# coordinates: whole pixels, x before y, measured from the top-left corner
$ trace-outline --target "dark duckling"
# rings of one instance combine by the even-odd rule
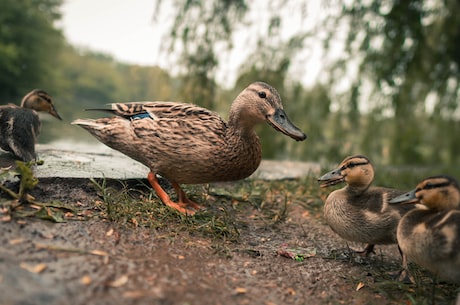
[[[20,107],[12,104],[0,106],[0,148],[13,154],[18,159],[24,161],[31,161],[36,159],[35,146],[40,130],[41,123],[37,112],[47,112],[58,119],[63,120],[57,112],[50,95],[41,89],[34,89],[23,97]]]

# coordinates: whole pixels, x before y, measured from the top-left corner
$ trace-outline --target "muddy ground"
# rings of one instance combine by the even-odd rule
[[[393,280],[392,272],[399,270],[400,260],[396,246],[378,246],[375,255],[363,258],[353,253],[348,247],[359,247],[363,245],[349,244],[334,234],[324,222],[321,215],[321,200],[326,194],[321,192],[310,194],[310,190],[316,188],[312,177],[267,182],[252,180],[186,189],[204,203],[205,211],[192,217],[184,217],[165,208],[142,186],[143,180],[97,180],[104,189],[98,188],[89,178],[68,178],[44,177],[30,193],[39,202],[64,204],[61,222],[55,222],[57,218],[26,217],[26,212],[41,209],[27,203],[11,212],[6,208],[9,197],[4,193],[0,195],[0,202],[3,206],[0,225],[0,304],[190,304],[454,304],[458,286],[443,283],[432,286],[430,276],[411,265],[421,279],[417,284],[403,284]],[[123,217],[124,200],[115,201],[105,190],[115,193],[118,189],[129,190],[129,196],[141,201],[146,212],[128,210]],[[263,185],[264,191],[256,194],[252,192],[242,194],[241,188],[256,188]],[[304,188],[300,195],[292,194],[296,187]],[[16,181],[7,185],[13,189],[18,187]]]

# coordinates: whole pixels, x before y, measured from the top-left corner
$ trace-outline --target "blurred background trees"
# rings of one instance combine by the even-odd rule
[[[341,1],[325,0],[319,2],[284,0],[269,1],[221,0],[177,0],[173,2],[157,0],[153,20],[158,24],[162,23],[162,15],[174,18],[166,37],[163,52],[170,55],[170,69],[135,66],[118,62],[109,55],[77,48],[68,44],[57,25],[62,0],[4,0],[0,12],[0,103],[19,102],[23,94],[35,87],[41,87],[53,95],[61,113],[69,123],[74,117],[89,116],[83,109],[113,102],[140,100],[176,100],[192,102],[213,109],[226,117],[231,100],[248,84],[257,80],[265,81],[277,88],[283,99],[287,113],[309,136],[306,142],[296,143],[265,126],[259,127],[265,158],[294,159],[336,163],[348,154],[363,153],[382,164],[460,165],[459,121],[460,39],[460,2],[456,0],[431,1],[425,0],[396,1],[358,0]],[[52,139],[63,136],[61,128],[46,135]],[[65,124],[66,132],[81,132],[78,128]]]

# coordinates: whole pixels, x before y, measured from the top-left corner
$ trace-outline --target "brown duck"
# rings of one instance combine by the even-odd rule
[[[457,180],[447,175],[439,175],[427,178],[420,182],[414,190],[392,199],[389,203],[421,203],[425,208],[412,210],[403,216],[397,227],[397,237],[400,248],[406,254],[408,259],[431,271],[438,277],[443,280],[460,283],[460,189]]]
[[[224,121],[217,113],[191,104],[172,102],[140,102],[111,104],[111,109],[106,110],[116,116],[94,120],[80,119],[73,122],[87,130],[100,141],[110,147],[119,151],[149,167],[148,180],[163,203],[183,213],[192,214],[201,207],[189,199],[178,184],[196,184],[243,179],[252,174],[261,162],[261,144],[253,127],[265,121],[274,128],[298,141],[306,140],[306,135],[291,122],[284,111],[280,96],[274,88],[264,82],[257,82],[250,85],[239,94],[231,105],[228,122]],[[170,181],[177,194],[177,202],[173,202],[159,184],[156,173]]]
[[[20,106],[10,104],[0,107],[0,148],[6,151],[13,153],[15,157],[23,161],[30,161],[36,159],[35,146],[37,137],[39,134],[41,124],[37,112],[47,112],[58,119],[62,120],[60,116],[57,112],[50,95],[41,89],[34,89],[23,97]]]
[[[327,187],[345,182],[346,186],[332,192],[327,196],[324,207],[324,216],[331,229],[341,237],[347,240],[367,244],[364,250],[356,252],[367,256],[374,251],[375,244],[397,244],[396,231],[398,223],[402,216],[417,206],[415,205],[395,205],[389,204],[389,200],[405,192],[397,189],[371,186],[374,178],[374,168],[368,157],[361,155],[354,155],[344,159],[337,168],[325,174],[318,179],[322,187]],[[407,261],[405,256],[399,248],[402,258],[402,265],[401,280],[406,280]]]

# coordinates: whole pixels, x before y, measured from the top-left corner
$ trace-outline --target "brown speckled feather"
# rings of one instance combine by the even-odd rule
[[[92,120],[77,120],[73,123],[86,129],[103,143],[148,166],[153,173],[159,174],[173,182],[191,184],[236,180],[247,177],[256,170],[261,160],[261,148],[259,139],[254,130],[256,124],[268,121],[270,125],[297,140],[304,140],[306,136],[289,121],[284,113],[280,98],[275,89],[264,83],[259,82],[250,85],[232,103],[228,122],[226,122],[216,113],[196,105],[172,102],[140,102],[111,104],[110,111],[115,117]]]

